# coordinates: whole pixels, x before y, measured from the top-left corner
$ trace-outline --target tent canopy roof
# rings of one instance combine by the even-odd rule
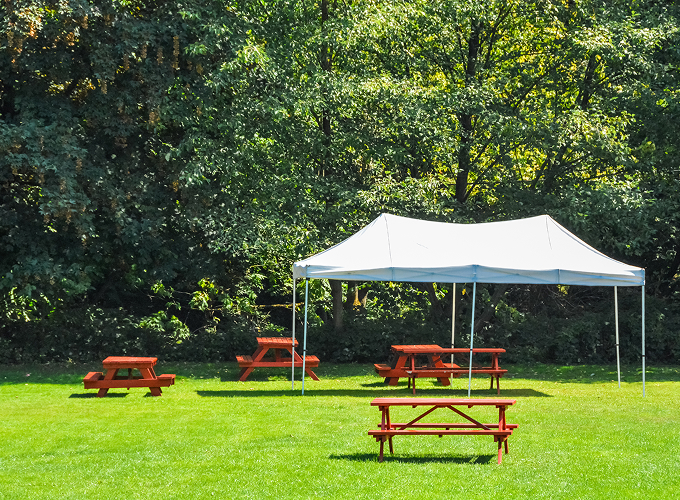
[[[346,240],[322,252],[295,263],[293,267],[294,278],[321,278],[345,280],[414,282],[548,284],[600,286],[644,286],[644,269],[628,265],[610,258],[582,241],[547,215],[508,221],[472,224],[441,223],[382,214],[367,226]]]

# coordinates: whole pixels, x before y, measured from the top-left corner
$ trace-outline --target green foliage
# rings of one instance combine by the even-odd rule
[[[256,346],[255,337],[259,335],[278,335],[281,331],[263,324],[261,328],[249,321],[235,317],[218,328],[202,328],[191,333],[185,322],[163,310],[145,317],[135,317],[122,309],[70,308],[67,314],[57,311],[48,318],[41,321],[14,323],[13,328],[4,330],[0,343],[4,348],[0,354],[0,364],[39,362],[48,363],[69,361],[76,362],[97,362],[109,355],[154,356],[172,360],[224,361],[233,359],[236,354],[254,351]]]
[[[178,344],[189,337],[190,333],[188,327],[173,315],[169,317],[165,311],[160,311],[150,316],[142,319],[139,324],[140,328],[151,331],[157,334],[168,337]]]
[[[242,345],[253,331],[289,329],[292,288],[291,263],[345,239],[382,212],[442,221],[479,222],[547,213],[607,255],[647,268],[647,291],[674,309],[680,290],[677,123],[680,11],[674,3],[648,0],[563,2],[558,0],[408,1],[265,1],[107,2],[100,0],[6,0],[0,30],[0,338],[16,340],[13,331],[41,331],[44,337],[56,336],[72,317],[104,310],[131,340],[142,330],[155,339],[153,349],[212,360],[221,346]],[[411,286],[378,285],[362,317],[346,314],[359,336],[375,337],[387,320],[437,328],[442,315],[427,292]],[[539,314],[566,319],[552,324],[554,338],[564,337],[564,353],[551,354],[551,346],[535,347],[535,359],[603,359],[600,320],[560,302]],[[481,328],[489,334],[500,321],[507,332],[537,322],[525,344],[531,347],[548,322],[531,310],[542,293],[533,289],[529,295],[511,293],[503,302],[512,313]],[[314,283],[312,325],[324,331],[332,323],[332,295],[326,283]],[[361,354],[336,352],[323,349],[339,359],[356,359]],[[499,329],[488,339],[500,342],[508,336]],[[366,350],[377,352],[377,342],[367,338]],[[480,300],[487,305],[492,298],[481,289]]]
[[[445,345],[450,342],[450,332],[447,340],[445,328],[438,328],[438,325],[405,320],[388,320],[378,321],[362,318],[349,321],[345,326],[346,332],[339,337],[330,325],[310,329],[308,341],[308,351],[324,359],[335,362],[353,362],[366,363],[387,362],[390,357],[390,346],[408,344],[434,344]]]

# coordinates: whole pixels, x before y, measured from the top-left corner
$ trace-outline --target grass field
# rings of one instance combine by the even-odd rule
[[[0,499],[57,499],[332,498],[485,499],[494,498],[569,499],[680,499],[680,367],[651,367],[647,375],[647,396],[643,398],[638,368],[625,369],[620,390],[613,367],[508,366],[509,376],[501,380],[501,397],[518,400],[508,411],[508,421],[519,424],[501,465],[496,464],[496,446],[491,437],[395,437],[395,455],[386,454],[384,463],[377,462],[378,445],[366,432],[378,425],[379,411],[368,404],[375,397],[411,396],[404,382],[397,387],[386,387],[368,365],[323,365],[316,370],[322,381],[305,380],[305,395],[292,391],[288,370],[255,371],[246,383],[236,382],[238,367],[234,364],[158,364],[157,373],[177,373],[177,384],[164,390],[162,398],[149,397],[147,389],[111,390],[109,398],[95,398],[95,390],[84,391],[81,377],[98,366],[0,366]],[[467,380],[457,379],[449,389],[428,380],[418,382],[418,397],[467,397]],[[473,397],[495,397],[486,377],[473,379]],[[491,422],[497,415],[496,409],[476,409],[474,415]]]

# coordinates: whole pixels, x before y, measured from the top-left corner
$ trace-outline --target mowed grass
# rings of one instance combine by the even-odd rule
[[[378,444],[366,434],[379,423],[379,410],[368,403],[375,397],[411,396],[404,381],[397,387],[386,387],[368,365],[322,365],[316,370],[322,381],[305,380],[305,395],[301,397],[299,380],[293,393],[288,370],[256,370],[246,383],[238,382],[236,364],[173,364],[160,362],[156,373],[177,373],[177,384],[164,390],[163,397],[150,397],[146,389],[111,390],[107,398],[95,398],[95,390],[83,390],[82,377],[97,366],[38,366],[0,367],[0,499],[81,499],[302,498],[377,499],[406,497],[410,499],[465,498],[608,499],[613,498],[676,499],[680,497],[680,367],[651,368],[647,376],[647,395],[643,399],[639,368],[626,368],[619,390],[614,367],[505,366],[511,373],[501,381],[501,397],[518,400],[507,412],[508,421],[519,424],[501,465],[496,464],[496,446],[491,437],[395,437],[395,455],[387,451],[384,463],[377,462]],[[458,379],[448,388],[426,379],[418,382],[418,397],[467,397],[467,380]],[[473,378],[473,397],[496,397],[485,377]],[[470,415],[491,423],[497,418],[496,409],[473,408]],[[395,408],[392,419],[401,421],[415,415],[412,408]],[[445,421],[456,415],[436,411],[431,420]]]

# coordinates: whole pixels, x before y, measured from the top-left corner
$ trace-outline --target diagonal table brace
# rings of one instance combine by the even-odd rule
[[[491,429],[487,426],[475,420],[456,408],[452,406],[446,406],[450,409],[464,418],[476,425],[486,430],[490,430]]]

